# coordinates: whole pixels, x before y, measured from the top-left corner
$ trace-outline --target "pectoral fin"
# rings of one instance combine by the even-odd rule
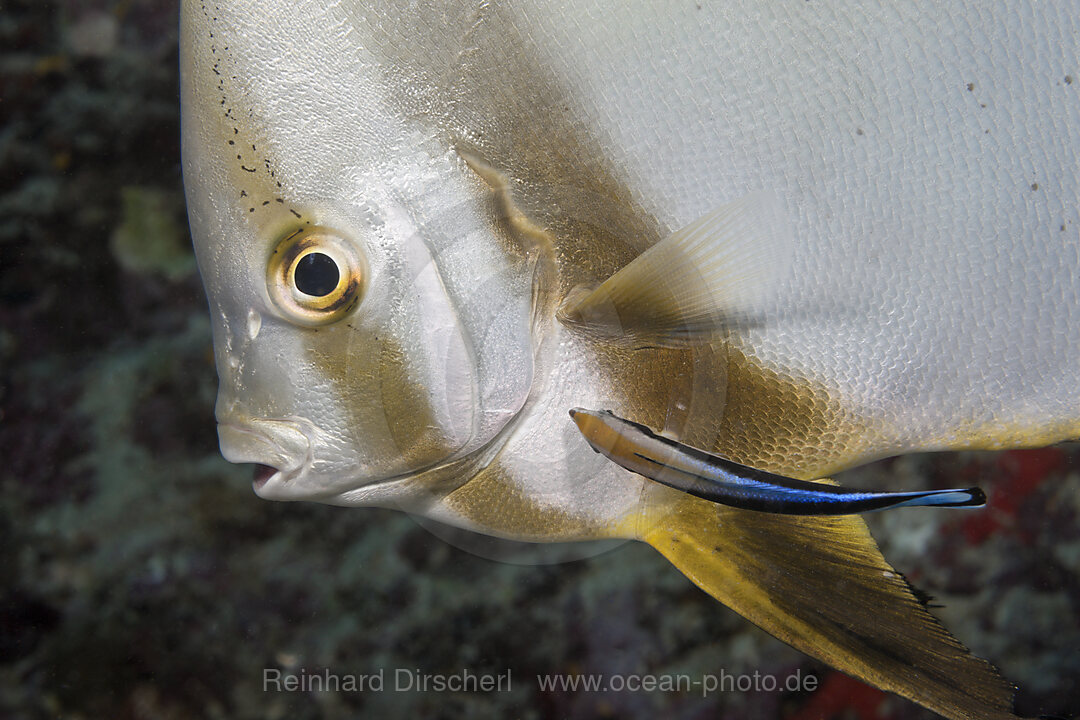
[[[749,467],[656,434],[647,427],[619,417],[608,411],[597,411],[575,408],[569,413],[591,447],[626,469],[699,498],[746,510],[799,515],[839,515],[913,506],[969,507],[985,505],[985,494],[978,488],[901,492],[874,492],[842,487],[830,481],[803,481]]]
[[[643,538],[705,591],[779,639],[828,664],[880,688],[906,697],[952,720],[1003,720],[1017,717],[1012,711],[1013,688],[986,662],[975,657],[950,635],[914,596],[909,585],[882,557],[861,519],[856,516],[813,518],[745,512],[684,496],[664,513],[652,519],[652,528]]]
[[[574,288],[561,305],[557,315],[564,324],[595,335],[642,344],[683,347],[736,323],[755,321],[772,300],[789,272],[793,241],[793,230],[776,198],[766,193],[756,193],[722,206],[662,240],[598,286]]]

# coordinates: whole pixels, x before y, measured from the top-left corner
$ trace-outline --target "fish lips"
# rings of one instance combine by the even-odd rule
[[[289,487],[292,481],[304,474],[311,465],[312,453],[310,440],[297,423],[284,420],[253,419],[242,422],[223,422],[218,425],[219,447],[224,458],[231,463],[253,463],[257,465],[253,488],[256,494],[266,499],[289,499]]]

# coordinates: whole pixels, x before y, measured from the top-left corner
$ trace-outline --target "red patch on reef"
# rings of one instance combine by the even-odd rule
[[[1016,513],[1029,495],[1037,489],[1044,479],[1061,468],[1065,460],[1064,452],[1057,447],[1029,450],[1013,450],[1002,453],[996,460],[994,466],[1000,478],[989,493],[986,507],[963,520],[960,527],[968,543],[972,545],[979,545],[998,532],[1016,532],[1025,544],[1030,544],[1033,539],[1030,532],[1015,523]]]
[[[837,717],[852,717],[861,720],[889,720],[893,715],[882,706],[888,698],[888,694],[842,673],[834,671],[826,675],[821,686],[800,710],[788,717],[788,720],[826,720]]]

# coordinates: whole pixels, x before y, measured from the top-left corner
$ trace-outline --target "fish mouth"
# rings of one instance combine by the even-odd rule
[[[504,439],[505,430],[479,449],[458,458],[445,458],[422,467],[410,468],[398,474],[367,478],[364,482],[357,482],[357,478],[343,475],[347,481],[344,485],[331,483],[312,486],[310,475],[315,465],[313,438],[319,437],[320,429],[305,418],[236,418],[220,419],[218,425],[219,444],[222,456],[231,463],[253,464],[252,488],[256,495],[267,500],[288,501],[305,500],[347,505],[368,504],[354,500],[359,494],[367,498],[382,497],[401,483],[458,466],[479,462],[485,465]]]
[[[223,422],[218,424],[219,446],[224,459],[233,463],[254,463],[253,489],[259,497],[277,496],[281,487],[306,473],[312,462],[310,440],[298,423],[286,420],[250,419],[243,423]],[[271,493],[271,488],[278,488]]]
[[[279,472],[276,468],[266,465],[256,464],[253,473],[253,488],[257,491],[262,488],[271,477]]]

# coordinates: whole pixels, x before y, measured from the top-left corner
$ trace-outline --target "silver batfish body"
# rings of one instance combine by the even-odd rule
[[[922,450],[1038,446],[1080,436],[1080,86],[1080,16],[1065,5],[1001,2],[985,8],[898,2],[875,8],[838,4],[552,2],[397,4],[320,0],[184,1],[181,22],[184,172],[192,233],[211,308],[220,389],[216,413],[224,457],[270,467],[255,484],[263,498],[393,507],[494,536],[537,541],[631,538],[648,541],[707,591],[786,642],[877,685],[916,700],[949,717],[1011,717],[1009,685],[940,628],[883,559],[859,518],[786,518],[716,506],[629,472],[593,452],[566,413],[572,407],[602,408],[745,465],[810,480],[877,458]],[[558,309],[715,208],[752,196],[746,226],[780,228],[772,283],[754,298],[753,312],[700,342],[625,344],[561,322]]]

